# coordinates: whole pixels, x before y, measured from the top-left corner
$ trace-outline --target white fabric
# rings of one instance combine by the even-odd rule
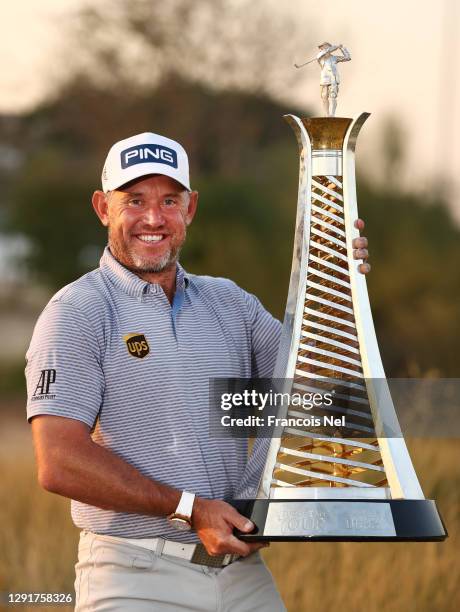
[[[81,532],[75,585],[76,597],[75,612],[152,612],[179,612],[281,612],[286,610],[269,572],[258,553],[237,561],[223,568],[210,568],[155,552],[126,542],[121,543],[108,536],[101,536],[88,532]]]
[[[159,174],[168,176],[174,179],[190,191],[189,168],[188,157],[183,147],[177,141],[149,132],[145,132],[117,142],[111,148],[107,156],[102,174],[102,186],[104,193],[113,190],[137,178],[151,174]]]

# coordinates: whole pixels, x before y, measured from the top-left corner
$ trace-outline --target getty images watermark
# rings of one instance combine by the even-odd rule
[[[400,438],[403,430],[406,436],[440,438],[460,437],[460,379],[333,379],[324,378],[305,381],[297,379],[212,378],[209,382],[209,432],[212,437],[276,437],[301,431],[307,437],[314,434],[337,438],[370,438],[379,437]],[[398,420],[381,416],[375,425],[368,389],[372,389],[373,397],[387,397],[389,391],[398,416]]]
[[[345,415],[339,416],[332,414],[318,414],[318,411],[325,410],[333,405],[334,397],[334,391],[318,392],[281,392],[271,389],[261,391],[253,388],[236,391],[224,391],[217,394],[220,410],[219,422],[222,428],[245,428],[302,427],[346,427]]]

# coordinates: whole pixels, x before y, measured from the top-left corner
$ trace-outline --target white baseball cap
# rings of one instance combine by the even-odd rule
[[[122,140],[114,144],[109,151],[104,166],[102,174],[102,188],[105,193],[115,189],[137,178],[152,174],[165,175],[174,179],[190,191],[189,168],[188,157],[183,147],[176,141],[150,132],[146,132]]]

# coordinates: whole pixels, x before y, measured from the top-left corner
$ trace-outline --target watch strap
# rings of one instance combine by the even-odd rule
[[[195,494],[184,490],[182,493],[179,503],[173,515],[178,515],[191,518],[193,509],[193,506],[195,498]]]

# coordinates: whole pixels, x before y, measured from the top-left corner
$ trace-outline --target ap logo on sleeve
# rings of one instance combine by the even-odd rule
[[[52,393],[50,393],[51,387],[56,381],[56,369],[45,369],[41,370],[39,378],[32,397],[32,401],[35,401],[49,399],[55,399],[56,395]]]

